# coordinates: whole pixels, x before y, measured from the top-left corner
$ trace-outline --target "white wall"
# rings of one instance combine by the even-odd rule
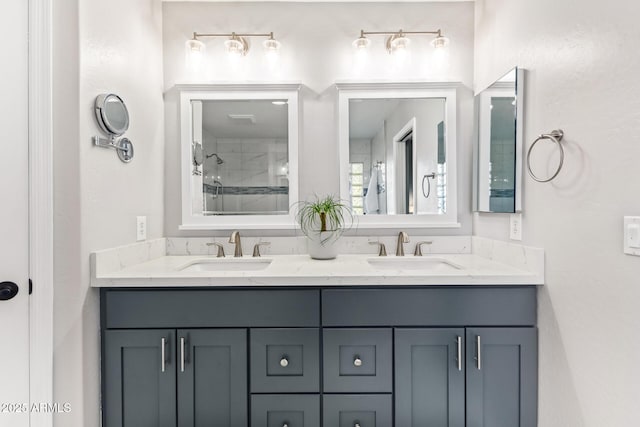
[[[106,2],[99,0],[55,2],[54,9],[54,164],[55,218],[54,401],[69,402],[73,408],[69,414],[55,414],[55,426],[60,427],[96,427],[100,425],[100,363],[98,291],[89,287],[89,255],[92,251],[135,242],[135,215],[147,215],[149,239],[161,237],[163,226],[163,168],[164,160],[162,78],[162,14],[159,0],[113,0]],[[132,123],[126,135],[135,143],[136,156],[130,164],[120,163],[114,151],[92,146],[91,137],[100,132],[94,117],[93,104],[96,95],[106,92],[115,92],[122,96],[128,107]]]
[[[640,154],[640,84],[637,75],[640,65],[637,42],[640,38],[640,3],[626,0],[601,1],[511,0],[476,0],[475,85],[483,88],[516,64],[528,70],[525,105],[525,147],[529,146],[538,133],[564,128],[566,156],[564,168],[556,180],[548,184],[539,184],[526,177],[523,190],[523,243],[546,248],[546,286],[539,291],[540,358],[539,425],[544,427],[589,426],[595,427],[640,425],[640,367],[638,363],[640,320],[638,305],[640,298],[640,259],[622,254],[622,215],[640,215],[640,181],[635,175]],[[500,215],[477,215],[474,224],[474,234],[508,240],[508,217]],[[535,154],[538,161],[547,159],[544,150]]]
[[[339,194],[339,167],[338,158],[336,98],[332,85],[338,80],[438,80],[461,81],[471,88],[473,60],[473,3],[377,3],[373,4],[333,3],[186,3],[167,3],[163,4],[165,90],[170,90],[176,83],[218,81],[299,81],[308,87],[301,93],[302,129],[299,159],[300,181],[300,198],[305,199],[317,194]],[[207,40],[207,56],[210,62],[206,72],[194,77],[185,67],[184,43],[195,32],[273,32],[282,45],[279,68],[273,69],[265,62],[260,39],[251,39],[252,46],[241,67],[231,68],[224,50],[223,39]],[[433,68],[430,38],[413,37],[411,65],[398,70],[384,48],[385,37],[373,37],[368,65],[356,70],[351,42],[358,36],[361,29],[369,31],[396,31],[401,28],[407,30],[431,30],[441,28],[444,34],[451,39],[449,70],[437,70]],[[165,234],[171,236],[227,234],[224,232],[182,232],[177,229],[180,223],[180,179],[179,122],[177,100],[173,92],[165,96],[166,149]],[[470,234],[471,150],[473,100],[470,95],[461,94],[458,115],[458,171],[459,193],[458,198],[459,220],[464,226],[460,229],[428,230],[434,234]],[[265,235],[267,231],[251,233]]]

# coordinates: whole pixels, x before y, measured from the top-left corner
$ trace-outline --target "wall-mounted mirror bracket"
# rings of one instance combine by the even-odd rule
[[[133,144],[127,137],[118,139],[112,138],[103,138],[99,136],[94,136],[93,139],[94,145],[99,147],[106,148],[111,148],[116,150],[118,157],[122,162],[127,163],[133,159],[134,155],[134,149]]]

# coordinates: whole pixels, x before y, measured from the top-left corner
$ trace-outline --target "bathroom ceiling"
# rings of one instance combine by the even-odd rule
[[[390,3],[401,3],[399,2],[409,3],[448,2],[473,2],[476,0],[404,0],[400,1],[388,0],[295,0],[295,2],[310,3],[325,3],[330,2],[343,3],[373,2]],[[231,2],[291,2],[293,0],[236,0]],[[230,2],[230,0],[188,0],[195,2]],[[161,0],[164,2],[182,2],[186,0]]]
[[[286,138],[288,130],[287,121],[288,117],[286,105],[276,106],[269,100],[234,101],[226,100],[224,101],[203,101],[203,127],[206,132],[218,138]]]

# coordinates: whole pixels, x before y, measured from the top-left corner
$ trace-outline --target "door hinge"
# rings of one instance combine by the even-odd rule
[[[33,291],[33,284],[32,279],[29,279],[29,295],[31,295]]]

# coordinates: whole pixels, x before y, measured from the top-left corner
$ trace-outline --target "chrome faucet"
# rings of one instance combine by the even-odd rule
[[[407,233],[403,231],[400,231],[398,236],[396,252],[396,256],[404,256],[404,248],[403,244],[410,242],[409,237]]]
[[[233,231],[230,237],[229,242],[230,243],[234,243],[235,245],[234,257],[241,257],[243,256],[241,244],[241,240],[239,231]]]

